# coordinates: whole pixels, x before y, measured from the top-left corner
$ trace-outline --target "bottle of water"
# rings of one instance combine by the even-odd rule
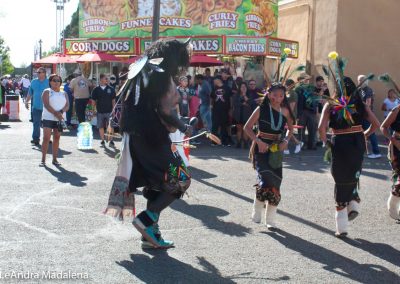
[[[83,150],[93,149],[93,133],[91,124],[88,122],[84,122],[79,124],[77,136],[77,145],[78,149]]]

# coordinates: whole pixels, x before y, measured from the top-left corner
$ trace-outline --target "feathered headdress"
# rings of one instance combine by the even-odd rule
[[[346,120],[349,125],[353,125],[354,123],[352,116],[356,111],[356,108],[354,96],[366,81],[373,80],[375,75],[371,73],[366,76],[356,87],[351,93],[348,93],[348,89],[346,87],[346,83],[344,73],[344,71],[348,61],[344,58],[339,56],[339,54],[335,51],[333,51],[328,54],[328,66],[324,65],[323,64],[322,69],[326,77],[333,79],[336,96],[333,98],[325,96],[321,97],[329,102],[328,103],[332,105],[332,113],[338,113],[340,117]]]
[[[285,86],[286,81],[296,73],[305,71],[306,66],[304,65],[299,65],[292,69],[291,63],[288,68],[285,70],[285,66],[288,56],[291,52],[290,48],[285,48],[282,53],[278,61],[277,62],[277,67],[276,72],[272,74],[267,74],[264,70],[264,76],[266,80],[267,86],[268,86],[267,91],[268,93],[268,88],[272,87],[272,85],[275,89],[278,85]],[[267,94],[265,93],[259,93],[259,97],[263,97]]]
[[[268,83],[270,86],[273,82],[278,83],[276,82],[281,83],[283,86],[287,80],[288,79],[295,73],[297,72],[301,72],[305,71],[305,65],[299,65],[291,71],[291,63],[289,66],[285,71],[285,65],[287,61],[288,56],[291,52],[290,48],[285,48],[282,53],[278,61],[277,68],[276,72],[271,76],[266,76],[267,78]]]

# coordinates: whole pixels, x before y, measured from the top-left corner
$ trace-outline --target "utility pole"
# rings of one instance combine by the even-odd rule
[[[39,57],[41,60],[42,56],[42,41],[43,40],[39,39]]]
[[[153,17],[152,36],[152,40],[153,42],[158,40],[159,36],[159,31],[160,13],[160,0],[154,0],[153,7]]]

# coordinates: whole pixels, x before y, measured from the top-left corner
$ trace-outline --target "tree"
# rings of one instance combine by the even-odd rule
[[[5,43],[4,39],[0,36],[0,54],[2,58],[2,65],[1,69],[2,73],[1,75],[5,74],[9,74],[13,73],[14,69],[14,67],[11,63],[9,53],[10,50],[9,47],[5,45]]]
[[[46,51],[42,52],[42,57],[46,57],[58,52],[57,48],[53,46],[49,51]]]
[[[79,36],[79,7],[72,15],[70,24],[65,28],[63,33],[65,38],[78,38]]]

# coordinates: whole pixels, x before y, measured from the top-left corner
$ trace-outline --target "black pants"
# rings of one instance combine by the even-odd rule
[[[229,124],[228,121],[228,113],[224,111],[218,112],[214,111],[212,114],[212,134],[220,137],[221,139],[222,144],[228,144],[230,141],[227,129]],[[220,131],[221,135],[219,136],[218,134],[218,130],[220,127]]]
[[[160,214],[160,212],[170,205],[173,201],[181,197],[184,192],[190,185],[191,179],[187,169],[178,153],[171,150],[171,142],[168,140],[163,146],[151,146],[142,136],[132,135],[131,134],[129,144],[133,164],[133,168],[130,179],[130,189],[134,191],[139,187],[144,187],[143,194],[147,200],[147,210]]]
[[[301,129],[301,136],[308,149],[311,149],[315,147],[316,133],[316,113],[312,111],[306,110],[304,110],[300,118],[299,123],[302,127],[303,125],[305,127]],[[307,144],[306,145],[305,137],[305,131],[307,127],[308,135]]]
[[[75,109],[76,113],[79,123],[84,122],[85,122],[85,114],[86,106],[88,102],[89,99],[87,98],[85,99],[75,99]]]
[[[335,196],[336,206],[339,208],[344,208],[352,200],[360,201],[358,194],[358,187],[359,177],[361,173],[363,158],[365,150],[365,140],[363,132],[337,135],[332,137],[332,155],[331,172],[335,182]]]

